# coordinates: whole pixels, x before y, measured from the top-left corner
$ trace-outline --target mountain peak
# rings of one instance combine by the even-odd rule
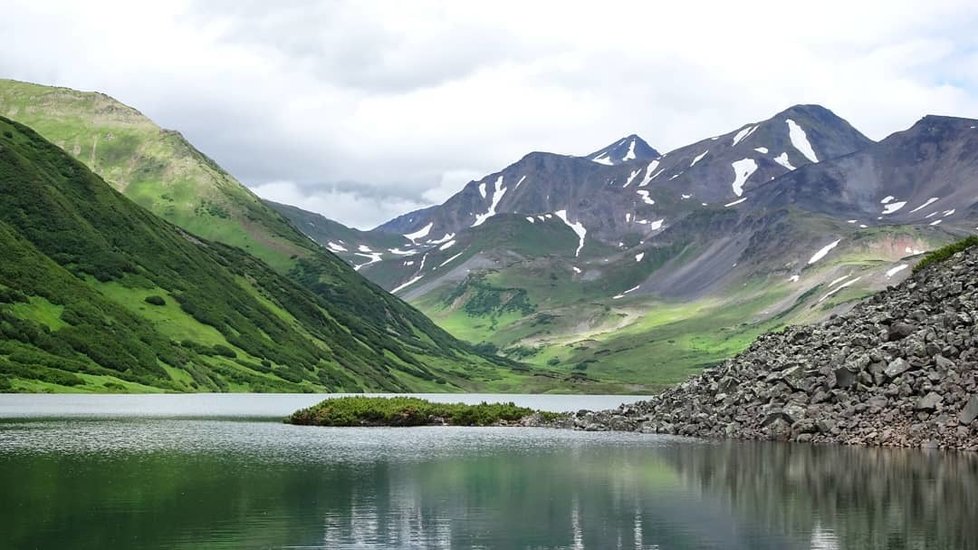
[[[597,163],[612,166],[635,160],[644,161],[660,157],[660,153],[654,149],[638,135],[632,134],[618,140],[599,150],[587,155],[588,159]]]

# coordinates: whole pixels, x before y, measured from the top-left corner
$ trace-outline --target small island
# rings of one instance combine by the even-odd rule
[[[474,405],[459,403],[437,403],[414,397],[375,397],[351,396],[326,399],[311,407],[297,411],[285,420],[288,424],[301,425],[330,426],[336,427],[389,426],[403,427],[414,426],[537,426],[556,420],[561,414],[540,411],[518,406],[513,403],[481,403]]]

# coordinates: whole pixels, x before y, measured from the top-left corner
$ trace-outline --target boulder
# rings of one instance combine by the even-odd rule
[[[968,425],[978,419],[978,394],[973,394],[967,402],[964,408],[959,415],[959,422],[963,425]]]

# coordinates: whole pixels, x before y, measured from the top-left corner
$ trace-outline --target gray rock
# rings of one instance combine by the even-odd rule
[[[932,392],[919,399],[915,405],[915,410],[935,410],[944,398],[935,392]]]
[[[842,367],[834,370],[835,383],[834,386],[840,388],[850,388],[856,381],[856,375],[846,367]]]
[[[968,425],[975,421],[978,416],[978,394],[973,394],[970,398],[959,416],[959,422],[964,425]]]
[[[898,322],[891,324],[887,332],[887,337],[889,341],[895,341],[900,340],[909,336],[915,332],[917,327],[911,324],[903,322]]]
[[[905,372],[911,368],[911,364],[902,358],[897,358],[889,363],[884,370],[884,374],[889,378],[893,378]]]

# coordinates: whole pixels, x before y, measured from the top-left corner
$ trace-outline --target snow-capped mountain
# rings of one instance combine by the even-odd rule
[[[586,156],[588,159],[596,163],[608,166],[614,166],[633,161],[646,161],[662,156],[639,136],[632,134]]]
[[[465,326],[470,339],[484,338],[501,347],[584,366],[613,353],[619,361],[598,363],[639,366],[650,353],[690,367],[718,357],[734,344],[704,343],[748,333],[763,324],[819,319],[866,293],[893,283],[909,273],[910,257],[951,240],[978,227],[978,132],[975,120],[931,117],[876,144],[823,106],[803,105],[660,155],[635,143],[636,159],[623,160],[632,146],[627,138],[586,157],[534,152],[502,170],[470,183],[443,204],[405,215],[357,238],[371,243],[344,243],[344,256],[370,278],[449,326]],[[675,349],[648,331],[659,331],[656,311],[679,307],[673,319]],[[402,243],[379,250],[372,240],[382,236]],[[328,234],[310,235],[329,247]],[[693,342],[688,335],[702,333],[706,340]],[[594,162],[606,155],[613,163]]]

